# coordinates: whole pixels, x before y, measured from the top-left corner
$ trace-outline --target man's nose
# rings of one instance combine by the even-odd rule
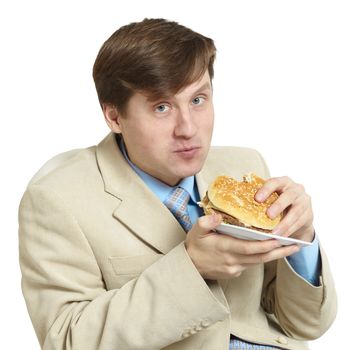
[[[196,133],[197,131],[197,127],[195,123],[194,118],[191,112],[188,108],[182,109],[179,108],[178,110],[175,129],[175,135],[181,137],[189,138],[193,137]]]

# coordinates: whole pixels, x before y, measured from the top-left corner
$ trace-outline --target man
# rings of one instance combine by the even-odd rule
[[[336,313],[336,297],[327,261],[314,233],[311,200],[302,187],[286,177],[269,179],[256,195],[256,200],[263,201],[276,190],[281,196],[267,211],[273,218],[284,210],[287,214],[276,229],[275,233],[314,242],[310,247],[300,249],[296,246],[281,247],[276,240],[260,241],[245,241],[213,232],[221,220],[220,215],[204,216],[196,202],[202,198],[210,181],[221,173],[239,178],[251,170],[264,178],[270,178],[267,168],[259,153],[251,149],[226,147],[210,148],[214,116],[212,96],[212,84],[215,49],[213,41],[178,24],[160,19],[147,19],[120,28],[103,45],[96,60],[93,73],[98,96],[107,123],[112,132],[97,146],[60,156],[49,162],[30,183],[20,205],[20,260],[23,277],[22,286],[28,309],[41,346],[45,349],[212,349],[308,349],[305,340],[317,338],[331,325]]]

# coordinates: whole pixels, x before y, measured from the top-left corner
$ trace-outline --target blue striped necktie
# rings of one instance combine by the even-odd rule
[[[184,229],[187,233],[191,229],[192,225],[189,215],[187,207],[190,197],[189,193],[181,187],[175,187],[170,193],[164,202],[164,203]]]

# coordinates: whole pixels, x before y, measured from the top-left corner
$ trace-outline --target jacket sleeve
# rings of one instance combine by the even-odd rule
[[[142,272],[139,277],[132,280],[119,289],[106,290],[102,274],[93,252],[78,223],[66,207],[60,196],[47,188],[36,184],[29,187],[22,199],[19,211],[19,235],[20,263],[22,274],[22,289],[33,325],[42,348],[47,350],[142,349],[159,349],[190,336],[194,325],[206,327],[228,317],[229,311],[221,288],[216,284],[208,286],[197,271],[187,253],[182,242]]]
[[[335,319],[337,308],[337,298],[330,268],[324,250],[320,247],[321,264],[322,268],[320,278],[320,286],[314,286],[294,271],[286,258],[275,261],[265,264],[264,275],[264,283],[261,303],[265,311],[273,315],[280,326],[288,336],[301,340],[311,340],[320,337],[330,326]],[[269,178],[270,174],[264,159],[259,154],[265,170],[265,177]]]
[[[322,270],[320,278],[320,286],[314,286],[296,273],[289,264],[287,259],[281,259],[276,262],[271,262],[265,265],[264,291],[262,297],[262,305],[266,312],[273,314],[277,319],[279,324],[286,334],[291,337],[298,340],[311,340],[320,337],[330,326],[335,319],[337,307],[337,299],[333,282],[326,256],[322,248],[321,249]]]

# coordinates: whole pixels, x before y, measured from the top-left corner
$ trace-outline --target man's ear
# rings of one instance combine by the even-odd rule
[[[109,103],[107,103],[102,105],[104,116],[107,124],[111,131],[115,133],[121,133],[122,131],[120,125],[120,120],[121,116],[116,107]]]

